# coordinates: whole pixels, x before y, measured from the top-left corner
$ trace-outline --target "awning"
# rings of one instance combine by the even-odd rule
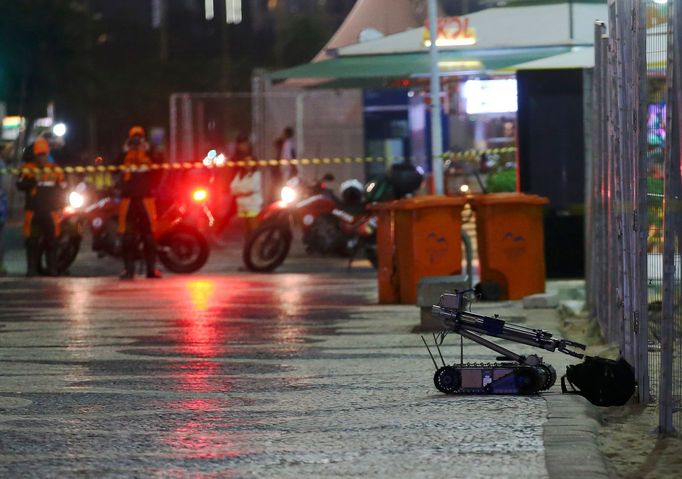
[[[570,51],[556,55],[519,64],[504,69],[509,71],[526,70],[536,70],[582,68],[580,69],[593,68],[594,66],[595,54],[593,46],[588,47],[583,47],[575,48]]]
[[[318,62],[306,64],[272,73],[270,77],[274,80],[293,78],[354,79],[367,78],[407,78],[427,75],[431,72],[429,54],[424,52],[416,52],[390,55],[372,55],[344,56]],[[547,47],[514,49],[439,51],[439,69],[444,76],[472,73],[482,73],[498,71],[517,65],[561,54],[570,51],[570,46]]]

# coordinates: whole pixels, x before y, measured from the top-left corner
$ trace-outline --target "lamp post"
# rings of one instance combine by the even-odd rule
[[[434,194],[441,195],[444,193],[443,176],[443,160],[441,110],[440,91],[440,77],[438,63],[437,32],[437,7],[436,0],[429,0],[428,6],[429,22],[430,44],[430,54],[431,74],[430,78],[431,100],[431,147],[432,156],[431,160],[434,190]]]

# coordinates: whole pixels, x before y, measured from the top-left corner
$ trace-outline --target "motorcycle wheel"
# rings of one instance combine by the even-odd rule
[[[245,244],[243,252],[243,260],[245,265],[249,271],[258,272],[271,272],[281,265],[286,258],[290,249],[292,238],[292,234],[288,227],[278,224],[270,224],[261,226],[250,234]]]
[[[82,238],[80,234],[73,228],[68,228],[68,230],[64,231],[58,239],[57,250],[57,275],[64,275],[68,270],[75,260],[79,252]],[[40,261],[38,267],[39,275],[46,276],[48,273],[46,252],[44,243],[41,247]]]
[[[161,237],[158,242],[158,256],[165,268],[174,273],[183,274],[187,274],[195,272],[202,268],[208,260],[209,254],[209,245],[204,235],[194,228],[187,226],[178,226]]]

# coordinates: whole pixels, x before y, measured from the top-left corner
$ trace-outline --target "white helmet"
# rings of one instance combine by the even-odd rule
[[[339,189],[339,193],[341,198],[344,203],[351,204],[357,203],[361,201],[363,196],[364,188],[363,184],[359,180],[355,179],[350,179],[341,183]]]

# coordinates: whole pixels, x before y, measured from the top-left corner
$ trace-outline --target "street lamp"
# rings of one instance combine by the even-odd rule
[[[63,123],[58,123],[54,125],[52,129],[52,133],[56,136],[60,138],[65,136],[67,129],[66,125]]]
[[[428,7],[430,42],[429,48],[430,52],[431,74],[430,82],[431,96],[431,115],[432,173],[433,177],[434,193],[438,195],[444,195],[443,174],[441,106],[440,95],[440,75],[438,63],[438,58],[437,37],[438,33],[437,10],[436,0],[429,0]]]

